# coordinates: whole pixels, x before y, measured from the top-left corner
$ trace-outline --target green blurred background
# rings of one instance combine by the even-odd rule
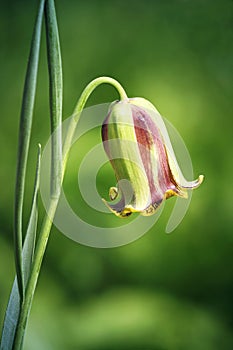
[[[25,350],[75,349],[84,350],[113,350],[117,349],[152,350],[198,350],[233,349],[233,293],[232,166],[233,34],[233,2],[229,0],[216,0],[132,1],[126,0],[72,1],[56,0],[64,71],[64,118],[70,115],[80,92],[90,80],[101,75],[113,76],[121,82],[130,96],[142,96],[151,100],[162,114],[179,130],[191,154],[195,176],[205,173],[205,183],[195,192],[188,212],[180,226],[170,235],[164,233],[167,220],[174,203],[173,199],[168,201],[162,216],[154,227],[138,241],[123,247],[112,249],[95,249],[80,245],[70,240],[53,228],[32,309],[25,344]],[[1,164],[0,169],[0,326],[2,324],[7,301],[14,276],[12,221],[18,123],[24,78],[30,42],[37,6],[37,1],[1,1],[0,20],[0,100],[1,112],[0,145]],[[32,142],[29,163],[25,209],[25,223],[28,217],[37,143],[45,144],[49,134],[48,84],[45,39],[43,34]],[[101,86],[90,98],[88,106],[117,99],[117,93],[110,86]],[[95,137],[99,137],[98,131],[87,136],[85,142],[95,144]],[[107,191],[109,179],[101,179],[99,191]],[[74,199],[80,204],[78,196]]]

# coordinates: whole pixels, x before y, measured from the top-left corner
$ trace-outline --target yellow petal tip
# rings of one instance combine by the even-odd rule
[[[204,175],[199,175],[198,179],[199,185],[204,181]]]

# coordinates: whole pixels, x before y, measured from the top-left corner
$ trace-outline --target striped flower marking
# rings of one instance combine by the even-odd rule
[[[114,170],[117,182],[117,187],[111,187],[109,191],[110,200],[115,202],[109,203],[104,201],[111,211],[119,217],[125,217],[134,212],[139,212],[143,215],[152,215],[164,200],[173,196],[179,196],[187,199],[188,194],[187,190],[196,188],[203,182],[203,175],[200,175],[197,180],[189,182],[185,180],[179,167],[171,144],[169,136],[162,118],[154,106],[148,101],[142,98],[132,98],[114,102],[111,106],[107,116],[102,126],[102,137],[104,148]]]

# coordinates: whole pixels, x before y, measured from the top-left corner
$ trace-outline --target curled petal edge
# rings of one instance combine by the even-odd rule
[[[143,210],[138,210],[132,206],[128,205],[124,206],[122,199],[116,204],[112,204],[108,202],[102,198],[104,203],[109,209],[113,213],[120,218],[124,218],[128,217],[133,213],[139,213],[144,216],[149,216],[154,214],[161,205],[163,201],[173,196],[178,196],[184,198],[188,198],[188,194],[187,190],[195,189],[200,186],[204,179],[204,175],[199,175],[198,179],[186,183],[185,186],[177,185],[176,191],[171,189],[169,189],[165,192],[163,200],[159,203],[155,203],[150,205]],[[118,189],[115,187],[111,187],[109,191],[109,196],[111,201],[117,200],[118,195]]]

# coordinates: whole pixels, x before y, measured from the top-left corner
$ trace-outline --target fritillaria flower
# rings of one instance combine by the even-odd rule
[[[109,193],[111,203],[104,201],[111,211],[119,217],[125,217],[134,212],[138,212],[144,215],[152,215],[164,200],[173,196],[178,196],[187,198],[188,194],[187,190],[196,188],[203,182],[203,175],[200,175],[197,180],[189,182],[185,180],[178,165],[166,128],[161,116],[153,105],[148,101],[142,98],[132,98],[114,102],[110,107],[108,114],[102,126],[102,137],[104,148],[114,170],[118,186],[110,188]]]

